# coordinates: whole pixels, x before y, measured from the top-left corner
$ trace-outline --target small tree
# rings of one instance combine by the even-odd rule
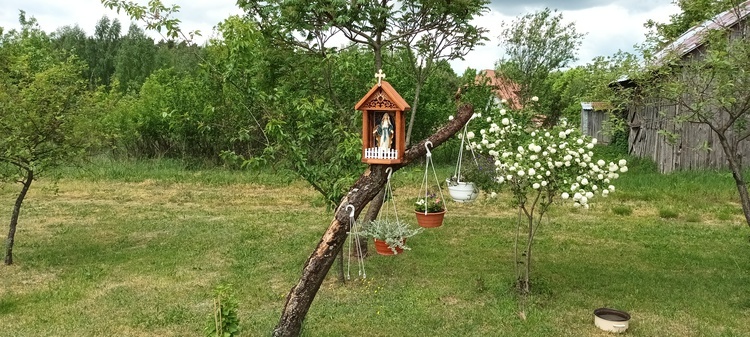
[[[85,83],[79,78],[84,67],[73,58],[59,59],[63,56],[53,52],[48,36],[40,30],[34,19],[27,19],[22,11],[20,15],[21,31],[12,30],[0,37],[0,110],[2,114],[0,121],[0,176],[2,180],[19,182],[22,186],[13,207],[6,244],[5,265],[13,264],[13,247],[21,206],[33,181],[46,169],[68,163],[84,154],[94,138],[88,125],[91,119],[82,102],[89,99]]]
[[[491,157],[494,161],[495,171],[494,182],[485,188],[497,188],[504,185],[510,188],[519,211],[519,218],[515,233],[514,253],[516,264],[516,285],[522,296],[531,292],[531,276],[532,250],[534,238],[542,224],[542,219],[556,198],[572,199],[574,207],[588,208],[590,200],[597,195],[606,196],[615,190],[611,182],[619,177],[619,172],[627,172],[626,161],[610,162],[595,159],[592,150],[597,141],[583,135],[577,128],[568,126],[565,120],[552,128],[540,128],[526,117],[536,114],[537,97],[524,104],[526,111],[511,112],[504,110],[495,111],[493,115],[473,123],[476,131],[467,133],[467,138],[471,139],[470,147]]]

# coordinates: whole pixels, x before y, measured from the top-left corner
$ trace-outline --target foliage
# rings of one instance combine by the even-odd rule
[[[445,210],[444,205],[443,199],[438,195],[432,192],[428,192],[424,198],[418,198],[415,202],[415,211],[420,212],[432,213],[436,213],[441,212]]]
[[[659,212],[659,217],[665,219],[674,219],[678,217],[679,213],[672,208],[670,207],[666,207],[664,208],[660,208],[658,214]]]
[[[240,332],[240,321],[238,315],[238,305],[233,293],[231,285],[219,285],[214,291],[213,309],[212,314],[207,323],[204,333],[205,337],[229,337],[238,336]]]
[[[615,190],[612,181],[620,177],[618,172],[627,172],[626,160],[608,163],[601,159],[597,160],[592,151],[597,140],[584,136],[577,128],[569,128],[566,121],[562,120],[560,124],[547,128],[541,128],[525,116],[536,115],[536,97],[525,103],[525,111],[508,111],[502,109],[492,116],[487,117],[482,126],[489,126],[478,131],[479,136],[475,136],[474,132],[466,135],[471,141],[470,147],[493,158],[496,171],[495,183],[499,186],[508,185],[513,194],[514,201],[525,216],[524,231],[527,235],[524,252],[519,256],[518,242],[522,226],[520,215],[516,237],[515,255],[517,263],[525,263],[524,271],[517,269],[517,286],[522,293],[527,294],[530,290],[530,268],[533,239],[549,207],[558,196],[564,200],[571,199],[575,207],[589,208],[589,201],[596,195],[606,196]],[[521,260],[521,256],[525,256],[525,262]]]
[[[372,221],[367,225],[363,227],[361,231],[356,233],[357,235],[369,237],[385,242],[394,253],[397,253],[396,248],[407,250],[412,249],[406,245],[405,240],[422,232],[424,228],[412,228],[406,223],[399,220],[378,219]]]
[[[617,215],[624,216],[628,216],[632,215],[633,211],[633,210],[630,206],[622,205],[616,205],[612,207],[612,212]]]

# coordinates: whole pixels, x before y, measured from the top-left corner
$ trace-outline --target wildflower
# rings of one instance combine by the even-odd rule
[[[536,102],[540,99],[536,96],[533,96],[531,99],[531,101]]]
[[[450,121],[454,120],[454,116],[452,115],[448,117],[449,122]]]

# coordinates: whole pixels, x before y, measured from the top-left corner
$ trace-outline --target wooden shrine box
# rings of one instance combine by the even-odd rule
[[[405,111],[411,108],[389,83],[381,79],[378,84],[374,85],[366,95],[355,105],[355,109],[363,112],[363,123],[362,138],[363,144],[362,161],[369,164],[397,164],[403,161],[405,150]]]

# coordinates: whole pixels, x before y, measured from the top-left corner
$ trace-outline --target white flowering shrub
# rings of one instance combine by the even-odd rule
[[[615,191],[614,180],[628,170],[626,160],[622,159],[615,162],[594,158],[593,148],[597,140],[584,135],[576,128],[569,127],[564,120],[554,127],[548,128],[537,128],[527,125],[518,125],[512,115],[505,110],[500,110],[497,117],[487,117],[488,128],[480,129],[478,134],[471,132],[467,133],[470,147],[493,158],[496,172],[495,183],[510,185],[515,197],[525,199],[531,195],[546,194],[542,197],[552,198],[558,195],[563,199],[572,201],[574,206],[588,208],[591,200],[597,196],[605,196]]]
[[[493,186],[498,187],[509,186],[513,193],[514,200],[525,216],[526,221],[519,220],[514,248],[517,266],[522,265],[526,268],[516,268],[518,290],[524,294],[530,293],[530,269],[533,238],[544,215],[553,201],[559,198],[577,207],[588,208],[593,198],[606,196],[616,190],[613,181],[628,169],[625,159],[609,162],[596,158],[592,150],[597,143],[596,139],[585,136],[576,128],[570,126],[563,120],[553,127],[537,127],[539,116],[534,109],[539,98],[533,97],[526,105],[524,111],[512,112],[502,109],[488,117],[475,116],[475,120],[481,121],[479,128],[467,133],[468,146],[494,160]],[[520,235],[527,235],[527,240],[520,240]],[[521,227],[528,228],[522,232]],[[520,241],[524,247],[519,248]]]

